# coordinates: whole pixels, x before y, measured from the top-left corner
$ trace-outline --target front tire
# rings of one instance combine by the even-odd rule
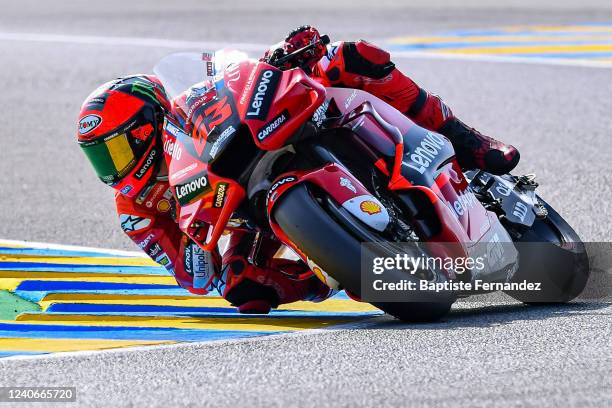
[[[523,281],[541,283],[541,291],[508,291],[509,295],[518,300],[530,304],[555,303],[566,303],[577,297],[582,292],[586,285],[589,277],[589,262],[585,246],[577,234],[565,220],[549,205],[540,199],[549,213],[545,219],[536,219],[533,225],[517,242],[517,248],[520,254],[520,267],[511,282],[519,282]]]
[[[304,185],[299,185],[286,192],[276,205],[273,214],[273,218],[289,238],[305,253],[336,280],[342,284],[344,288],[357,295],[361,294],[361,242],[346,230],[317,202]],[[376,307],[401,320],[412,322],[428,322],[437,320],[448,313],[454,300],[453,296],[449,294],[441,294],[435,301],[427,302],[389,302],[371,303]]]

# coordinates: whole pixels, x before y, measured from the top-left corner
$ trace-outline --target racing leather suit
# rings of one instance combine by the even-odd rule
[[[135,243],[155,261],[172,273],[180,286],[195,294],[203,295],[215,289],[232,304],[238,307],[240,312],[249,313],[267,313],[272,307],[301,300],[321,301],[334,293],[314,276],[302,262],[273,257],[281,245],[275,240],[262,240],[258,250],[259,257],[267,260],[263,267],[256,267],[249,262],[247,257],[255,240],[255,234],[246,230],[235,229],[231,231],[226,250],[222,257],[218,250],[213,252],[203,251],[185,234],[179,228],[175,220],[175,202],[168,181],[158,181],[148,186],[134,201],[118,193],[114,196],[122,229]]]

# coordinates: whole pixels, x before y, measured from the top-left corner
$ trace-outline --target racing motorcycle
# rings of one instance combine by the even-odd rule
[[[425,279],[431,282],[473,281],[477,278],[495,282],[540,281],[544,289],[539,292],[509,291],[510,295],[524,302],[567,302],[581,293],[590,274],[585,248],[577,234],[552,207],[536,194],[535,176],[492,175],[482,171],[461,171],[452,146],[444,136],[421,128],[387,103],[362,90],[323,87],[299,68],[279,69],[316,45],[312,44],[277,60],[274,65],[252,59],[239,51],[223,50],[213,53],[178,53],[163,58],[153,70],[185,113],[185,123],[165,122],[163,136],[170,183],[178,203],[177,218],[180,228],[205,250],[215,249],[226,228],[249,228],[264,236],[273,236],[293,251],[325,285],[369,302],[389,314],[406,321],[432,321],[446,314],[455,300],[468,294],[456,290],[416,291],[398,301],[382,299],[368,300],[361,277],[364,243],[375,243],[369,250],[379,255],[395,256],[402,242],[414,242],[422,253],[466,256],[481,252],[496,252],[498,263],[477,274],[456,274],[452,269],[426,268],[411,277],[399,269],[386,272],[390,279]],[[258,264],[256,243],[249,259]],[[452,243],[454,250],[441,248],[436,243]],[[520,243],[538,243],[535,250]],[[320,40],[327,46],[327,36]]]

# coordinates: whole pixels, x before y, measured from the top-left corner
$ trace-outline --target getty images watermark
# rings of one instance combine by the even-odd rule
[[[401,271],[407,274],[415,275],[420,271],[428,271],[454,275],[462,275],[468,272],[482,274],[487,267],[486,259],[483,255],[475,258],[469,256],[455,258],[451,257],[427,256],[423,254],[419,256],[413,256],[406,254],[395,254],[394,256],[373,258],[372,273],[376,275],[382,275],[387,271]],[[402,279],[398,282],[388,282],[382,278],[373,280],[372,286],[375,291],[431,291],[435,292],[448,291],[495,291],[524,290],[541,291],[541,283],[524,281],[518,282],[491,282],[481,279],[474,279],[473,281],[453,280],[436,281],[432,275],[431,279],[420,279],[416,280]]]
[[[537,293],[542,290],[542,282],[536,280],[518,279],[516,274],[520,264],[519,252],[513,243],[492,242],[469,245],[451,243],[411,243],[366,243],[362,245],[361,272],[361,293],[363,300],[370,302],[409,301],[430,301],[438,294],[451,292],[461,297],[498,291],[511,292],[528,292]]]

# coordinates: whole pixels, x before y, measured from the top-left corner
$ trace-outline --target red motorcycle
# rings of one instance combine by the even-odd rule
[[[538,281],[545,287],[540,293],[515,291],[509,293],[524,302],[567,302],[582,292],[588,277],[588,262],[583,244],[569,225],[533,191],[537,185],[532,176],[496,176],[480,171],[463,172],[455,159],[451,143],[442,136],[419,127],[396,109],[365,91],[341,88],[324,88],[299,68],[284,70],[233,51],[215,54],[174,54],[163,59],[154,69],[171,95],[184,95],[177,99],[188,123],[165,122],[163,139],[170,180],[178,205],[179,227],[206,251],[216,247],[226,228],[250,228],[265,236],[274,236],[298,255],[324,283],[335,289],[342,289],[398,318],[411,321],[435,320],[447,313],[456,298],[473,294],[456,290],[414,291],[400,299],[368,298],[362,279],[362,255],[368,251],[392,257],[401,252],[401,243],[412,242],[425,254],[449,254],[455,257],[471,256],[480,251],[491,257],[494,251],[498,264],[478,274],[457,274],[445,268],[426,268],[410,276],[398,269],[384,272],[390,280],[419,279],[439,283],[480,279],[492,282]],[[310,48],[313,44],[278,60],[279,67]],[[535,250],[519,243],[540,243]],[[255,251],[251,261],[258,262]]]

